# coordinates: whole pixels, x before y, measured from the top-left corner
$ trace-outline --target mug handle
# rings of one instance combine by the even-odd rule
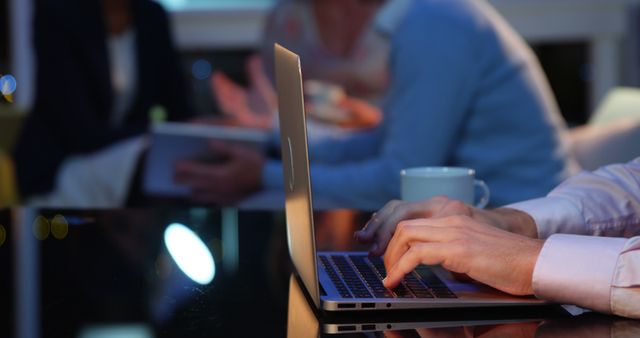
[[[488,186],[483,180],[479,180],[478,179],[474,180],[474,186],[479,187],[482,191],[482,196],[479,201],[475,206],[476,207],[482,209],[486,207],[490,199],[490,191]]]

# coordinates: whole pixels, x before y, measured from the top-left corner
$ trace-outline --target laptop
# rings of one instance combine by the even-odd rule
[[[406,311],[390,311],[320,312],[313,307],[308,295],[303,289],[299,277],[292,274],[289,281],[287,328],[287,337],[296,338],[315,338],[339,334],[373,332],[392,330],[397,332],[397,336],[405,336],[399,331],[422,329],[427,329],[435,336],[451,336],[451,329],[471,328],[472,332],[483,332],[499,326],[515,328],[523,326],[535,329],[541,322],[556,319],[562,319],[570,316],[558,306],[520,307],[516,309],[512,307],[492,308],[490,312],[485,308],[470,308],[430,309]],[[417,335],[408,335],[412,337]]]
[[[406,275],[402,284],[392,290],[382,287],[382,279],[386,274],[381,257],[369,257],[366,252],[316,252],[312,211],[312,194],[309,169],[308,150],[300,60],[298,55],[277,44],[275,44],[275,57],[276,83],[279,106],[279,117],[284,181],[286,222],[289,252],[297,273],[316,307],[326,311],[361,311],[443,308],[516,306],[542,305],[546,303],[533,297],[520,297],[512,296],[481,284],[456,280],[448,271],[439,266],[419,266],[411,273]]]

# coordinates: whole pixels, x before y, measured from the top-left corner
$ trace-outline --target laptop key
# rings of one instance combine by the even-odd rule
[[[367,288],[348,262],[344,256],[335,255],[330,257],[331,259],[337,267],[339,272],[347,284],[347,287],[350,288],[355,298],[371,298],[373,297]]]
[[[400,284],[395,288],[391,290],[396,294],[397,297],[402,298],[414,298],[413,294],[406,288],[404,284]]]
[[[364,255],[350,255],[349,258],[365,281],[365,282],[371,289],[374,296],[378,298],[395,298],[394,293],[390,290],[384,287],[381,280],[380,276],[369,263],[370,262],[368,257]]]
[[[329,261],[327,257],[323,256],[319,256],[321,264],[327,273],[327,274],[336,288],[341,297],[346,298],[354,298],[348,290],[348,289],[340,279],[337,273]]]
[[[434,298],[434,296],[429,290],[422,282],[418,280],[414,273],[410,273],[405,276],[405,284],[417,298]]]
[[[433,271],[432,269],[426,266],[419,266],[415,271],[420,277],[420,278],[430,290],[436,298],[458,298],[446,285]]]

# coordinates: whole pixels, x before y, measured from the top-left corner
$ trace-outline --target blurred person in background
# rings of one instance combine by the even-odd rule
[[[136,156],[123,154],[142,147],[140,141],[110,153],[109,147],[121,141],[145,133],[150,123],[150,108],[157,107],[165,113],[164,119],[181,120],[191,116],[187,101],[187,93],[178,58],[171,37],[167,15],[158,3],[148,0],[41,0],[36,3],[34,22],[34,41],[36,56],[36,93],[35,104],[22,131],[14,151],[18,186],[22,197],[28,200],[35,196],[57,195],[52,191],[66,189],[65,194],[73,195],[80,191],[70,185],[91,187],[100,184],[91,178],[102,175],[104,185],[96,194],[87,193],[75,199],[99,198],[110,193],[110,184],[126,187],[126,179],[121,178],[122,167],[135,167]],[[107,151],[107,156],[95,155]],[[101,175],[91,175],[101,170]],[[60,177],[64,168],[65,178]]]
[[[486,181],[492,190],[491,206],[501,205],[544,195],[562,180],[577,170],[575,163],[563,146],[562,135],[566,129],[544,74],[533,52],[499,14],[484,0],[390,0],[375,14],[385,19],[381,32],[391,38],[389,63],[390,85],[383,107],[385,121],[371,132],[349,138],[313,144],[310,149],[311,173],[315,195],[334,207],[374,210],[400,195],[400,169],[419,166],[461,166],[475,169],[478,177]],[[239,146],[217,144],[214,150],[225,154],[229,160],[221,164],[210,164],[188,161],[178,163],[175,178],[192,189],[194,200],[203,203],[235,203],[260,190],[282,191],[283,179],[281,161],[266,159],[262,154]],[[348,7],[351,1],[336,1],[335,5]],[[352,20],[348,15],[342,20]]]
[[[327,138],[344,138],[358,132],[363,132],[378,125],[382,119],[382,113],[379,107],[388,84],[387,60],[389,52],[389,38],[379,32],[380,20],[376,20],[376,14],[384,0],[281,0],[272,9],[266,21],[260,54],[251,56],[246,63],[246,70],[249,80],[249,88],[245,89],[231,80],[223,72],[215,72],[211,79],[214,94],[223,113],[241,125],[262,128],[277,128],[277,99],[273,84],[275,80],[273,46],[276,41],[294,51],[301,56],[305,90],[308,129],[310,142],[317,142]],[[348,224],[356,217],[356,212],[348,210],[339,210],[319,215],[316,223],[321,235],[332,237],[337,250],[347,247],[351,241]]]
[[[379,107],[383,94],[388,86],[387,61],[389,47],[388,38],[379,33],[375,16],[384,0],[280,0],[267,18],[260,54],[249,57],[245,68],[249,79],[249,88],[245,89],[234,82],[222,72],[215,72],[211,79],[214,94],[223,113],[245,126],[264,128],[273,128],[277,108],[276,95],[274,91],[273,45],[276,41],[300,55],[305,83],[305,92],[308,98],[307,111],[314,120],[309,120],[313,128],[321,128],[319,122],[329,125],[336,125],[351,130],[373,128],[383,119]]]

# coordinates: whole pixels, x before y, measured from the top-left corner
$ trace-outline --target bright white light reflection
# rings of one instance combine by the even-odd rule
[[[177,223],[173,223],[168,226],[164,233],[164,242],[171,256],[183,272],[194,281],[202,285],[206,285],[212,281],[215,275],[215,263],[211,253],[201,239],[195,233],[185,226]]]

